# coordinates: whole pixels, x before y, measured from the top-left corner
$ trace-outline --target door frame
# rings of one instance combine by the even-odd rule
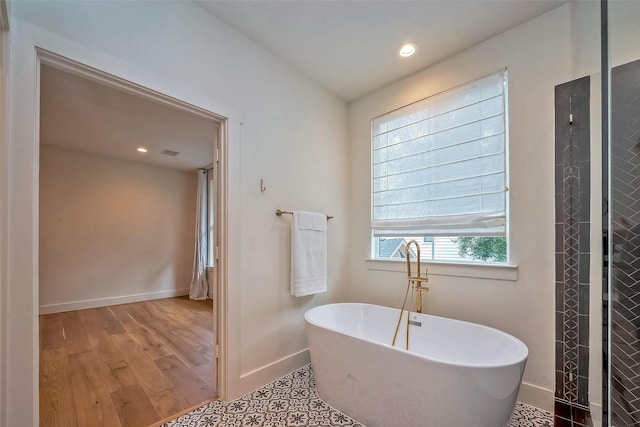
[[[214,341],[213,345],[216,374],[216,390],[219,396],[223,398],[227,395],[228,383],[227,340],[228,310],[227,285],[228,267],[227,248],[228,222],[227,218],[228,194],[227,164],[228,158],[228,118],[216,113],[98,69],[81,63],[42,48],[36,48],[36,130],[37,146],[40,147],[40,89],[41,79],[40,72],[42,64],[62,70],[146,99],[215,122],[218,126],[218,133],[215,139],[213,163],[214,167],[215,199],[215,209],[214,216],[215,230],[214,235],[219,251],[214,270],[215,280],[217,282],[215,299],[213,307],[214,313],[213,325],[214,331]],[[35,223],[39,230],[39,202],[36,198],[35,210],[36,214]],[[39,161],[36,167],[39,181]],[[35,268],[40,270],[37,262]]]

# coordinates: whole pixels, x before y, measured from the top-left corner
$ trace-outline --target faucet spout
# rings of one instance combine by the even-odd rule
[[[423,309],[422,300],[422,294],[428,292],[429,287],[422,285],[428,283],[427,270],[425,270],[425,274],[423,278],[421,272],[420,246],[416,240],[411,240],[406,244],[405,251],[405,255],[407,267],[407,280],[411,283],[416,294],[416,312],[421,313]],[[412,244],[415,245],[417,258],[417,271],[415,276],[412,275],[411,270],[411,255],[410,248]]]

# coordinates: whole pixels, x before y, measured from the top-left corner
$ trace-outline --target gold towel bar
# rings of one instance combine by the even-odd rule
[[[277,209],[275,213],[277,216],[281,216],[284,214],[288,214],[292,215],[294,213],[291,211],[285,211],[278,209]],[[329,220],[333,218],[333,216],[326,215],[328,221]]]

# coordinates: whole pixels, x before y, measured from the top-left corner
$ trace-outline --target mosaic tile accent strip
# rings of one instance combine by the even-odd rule
[[[609,205],[613,231],[613,251],[610,257],[612,295],[609,299],[612,312],[610,321],[611,335],[610,373],[611,377],[610,406],[613,426],[640,427],[640,149],[640,60],[611,69],[611,167],[610,171],[611,197]]]
[[[589,410],[573,405],[558,401],[556,401],[554,405],[554,427],[593,427],[593,422]]]
[[[556,121],[555,181],[556,193],[556,384],[555,396],[557,400],[588,409],[589,327],[590,200],[590,132],[589,101],[590,77],[584,77],[555,87]]]
[[[213,401],[160,426],[163,427],[313,427],[317,426],[344,427],[366,427],[353,419],[329,406],[318,397],[311,365],[307,365],[283,377],[231,402]],[[553,421],[551,413],[518,402],[509,427],[553,427]]]

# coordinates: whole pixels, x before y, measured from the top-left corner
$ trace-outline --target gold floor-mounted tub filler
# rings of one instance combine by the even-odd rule
[[[420,246],[416,240],[411,240],[406,244],[405,251],[405,255],[407,267],[407,289],[393,338],[392,345],[395,346],[397,336],[401,323],[410,290],[413,289],[409,303],[409,307],[407,311],[406,328],[406,349],[409,350],[409,335],[411,320],[410,321],[411,306],[413,302],[413,294],[415,293],[416,300],[415,311],[422,314],[422,294],[428,292],[429,287],[422,285],[428,283],[427,270],[425,270],[425,274],[422,278],[421,271],[421,263]],[[417,271],[415,276],[412,276],[411,269],[411,265],[410,248],[413,243],[415,245],[417,254]]]

